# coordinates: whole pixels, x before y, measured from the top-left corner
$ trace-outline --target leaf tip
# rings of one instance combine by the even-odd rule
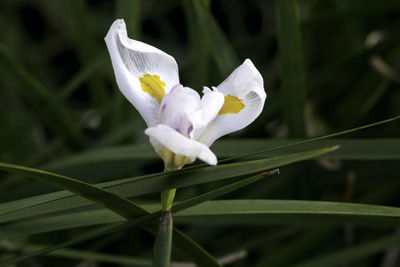
[[[270,176],[276,174],[280,175],[278,174],[280,174],[280,170],[278,169],[274,169],[272,170],[271,170],[261,173],[265,176]]]

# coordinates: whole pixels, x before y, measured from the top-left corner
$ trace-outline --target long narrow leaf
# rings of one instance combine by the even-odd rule
[[[183,170],[177,172],[163,173],[119,180],[97,185],[99,187],[126,198],[141,195],[148,193],[159,192],[174,188],[186,187],[188,186],[242,176],[256,174],[264,171],[304,160],[311,159],[333,151],[338,147],[331,147],[316,150],[290,154],[282,156],[258,160],[228,164],[212,167],[199,168]],[[66,192],[58,192],[49,194],[7,203],[0,205],[0,222],[4,222],[48,213],[93,204],[87,200]],[[21,167],[12,168],[7,164],[0,163],[0,169],[20,172],[20,168],[26,171],[28,170]],[[42,175],[42,171],[33,169],[27,169],[34,175]],[[51,173],[46,172],[46,175],[51,175]]]
[[[109,263],[116,264],[123,264],[131,266],[140,267],[151,267],[152,265],[150,259],[132,257],[130,256],[117,255],[100,253],[96,252],[79,249],[80,250],[74,249],[58,249],[60,250],[53,251],[47,254],[47,256],[61,258],[75,259],[84,260],[93,260],[99,262]],[[34,244],[23,248],[22,252],[30,252],[39,250],[45,248],[43,245],[38,245]]]
[[[324,223],[328,224],[337,223],[352,222],[364,224],[376,225],[380,223],[384,225],[397,225],[400,221],[400,208],[374,205],[333,202],[309,201],[283,200],[217,200],[219,201],[207,202],[190,209],[187,209],[176,214],[176,223],[188,223],[207,224],[212,223],[213,225],[220,224],[226,225],[231,224],[280,224],[284,223],[288,224],[305,223]]]
[[[0,163],[0,169],[20,174],[26,175],[69,191],[81,196],[96,203],[100,204],[118,214],[128,219],[136,217],[136,216],[146,214],[147,212],[139,206],[134,203],[133,202],[118,195],[105,190],[101,188],[75,179],[60,175],[40,170],[10,164]]]
[[[210,47],[218,67],[223,77],[225,77],[239,64],[239,60],[227,38],[222,31],[214,18],[208,9],[204,5],[202,2],[203,1],[195,0],[185,2],[186,7],[190,9],[190,14],[196,14],[199,25],[203,31],[200,32],[207,41]]]
[[[219,158],[236,157],[246,154],[248,158],[260,159],[266,156],[274,156],[314,149],[321,147],[333,146],[339,144],[341,149],[325,155],[324,158],[349,160],[348,159],[368,160],[385,159],[399,159],[400,155],[399,151],[400,143],[400,138],[388,138],[386,139],[338,139],[322,140],[312,143],[303,143],[293,147],[292,143],[302,142],[302,140],[290,139],[275,140],[255,139],[230,139],[217,141],[213,146],[212,149]],[[98,149],[85,152],[53,163],[46,166],[47,169],[55,170],[62,169],[68,169],[83,165],[94,164],[106,164],[109,162],[133,160],[154,159],[159,158],[152,149],[150,144],[139,144],[141,145],[119,146]],[[277,147],[283,147],[280,149],[273,149]]]
[[[285,119],[289,129],[290,136],[295,137],[304,137],[304,110],[306,95],[306,89],[305,85],[306,79],[304,57],[298,11],[298,0],[276,0],[275,3],[277,19],[277,33],[279,48],[280,67],[282,74],[282,81],[284,113]]]
[[[398,139],[333,139],[322,142],[323,140],[351,133],[395,121],[400,118],[400,116],[395,117],[370,124],[331,134],[314,138],[303,140],[290,139],[286,140],[234,140],[221,140],[216,142],[213,149],[219,157],[229,157],[231,158],[220,161],[220,163],[242,158],[249,157],[256,158],[263,155],[277,155],[271,152],[279,152],[278,155],[290,148],[294,151],[302,151],[306,149],[312,149],[316,146],[330,146],[338,144],[343,145],[342,149],[334,153],[330,153],[325,156],[340,159],[397,159],[399,155],[397,148]],[[48,165],[45,167],[53,170],[67,168],[71,168],[77,165],[119,160],[149,159],[153,159],[157,158],[150,145],[146,144],[139,144],[141,145],[114,147],[102,149],[98,149],[73,156]]]
[[[80,130],[58,99],[35,77],[11,55],[8,49],[0,43],[0,66],[4,72],[8,73],[12,77],[13,77],[18,84],[18,88],[23,96],[32,107],[42,111],[44,106],[48,108],[41,112],[43,117],[42,122],[50,127],[61,136],[63,136],[69,140],[74,144],[82,145],[86,142],[86,138],[82,134]]]
[[[380,225],[397,225],[400,221],[400,208],[374,205],[333,202],[309,201],[279,200],[221,200],[204,202],[205,200],[214,198],[221,194],[221,189],[217,189],[212,195],[208,194],[201,195],[193,199],[176,204],[174,218],[177,224],[186,224],[239,225],[244,224],[248,225],[285,224],[340,224],[351,222],[374,227]],[[61,215],[57,215],[24,221],[0,228],[1,236],[12,237],[78,227],[123,222],[124,219],[104,209],[83,211]],[[158,208],[153,205],[144,205],[146,209],[154,211]],[[261,178],[256,176],[248,179],[246,183],[255,181]],[[230,187],[231,191],[237,184],[232,186],[226,186],[225,190]]]
[[[0,235],[9,238],[22,235],[30,235],[40,233],[86,226],[91,226],[99,224],[106,224],[125,221],[124,218],[106,209],[97,209],[71,212],[66,212],[66,214],[57,214],[44,217],[29,219],[24,219],[14,223],[4,226],[0,228]],[[264,173],[248,178],[239,181],[216,189],[184,201],[174,204],[173,209],[174,213],[181,211],[207,201],[236,190],[255,182],[277,172],[275,170],[270,172]],[[146,210],[152,212],[156,212],[159,208],[159,204],[149,205],[150,204],[141,206]]]
[[[174,227],[174,242],[181,244],[180,248],[198,262],[202,263],[206,266],[220,266],[211,255],[195,242]],[[257,181],[267,175],[274,174],[275,172],[268,173],[255,176],[218,189],[188,200],[176,205],[175,210],[182,210],[227,193]],[[16,258],[6,262],[7,264],[27,259],[31,256],[41,255],[58,248],[73,244],[74,242],[79,242],[85,240],[85,236],[89,239],[102,234],[101,229],[99,231],[89,232],[89,233],[78,238],[55,247],[42,250],[23,257]],[[141,222],[142,217],[149,219],[154,217],[158,213],[153,213],[146,215],[122,225],[117,223],[115,230],[134,225],[136,221]],[[103,234],[108,233],[113,227],[109,228],[106,226]],[[150,227],[146,226],[144,228],[154,234],[154,230]],[[45,225],[49,226],[47,223],[40,222],[41,227],[45,226],[49,230]],[[88,218],[84,216],[79,218],[85,218],[89,219],[94,217],[92,213]],[[9,234],[11,229],[7,228]],[[90,213],[86,212],[84,213],[87,215]],[[21,233],[21,227],[18,232]],[[71,215],[68,215],[70,219]],[[52,223],[54,227],[54,221]]]
[[[396,233],[376,240],[371,240],[356,246],[317,257],[313,259],[295,264],[289,267],[316,267],[323,266],[327,267],[334,266],[338,266],[373,255],[386,249],[399,244],[400,240],[400,234]]]
[[[143,220],[153,218],[158,215],[156,213],[150,214],[144,209],[132,202],[111,192],[105,190],[71,178],[47,172],[9,164],[0,164],[0,169],[28,175],[43,181],[57,186],[75,193],[104,206],[116,213],[128,219],[138,218],[133,221],[134,222],[142,223]],[[186,244],[181,247],[184,252],[186,247],[192,250],[190,251],[196,251],[197,246],[191,246],[191,244],[196,243],[188,238],[185,239],[179,239],[185,241],[190,241],[188,245]],[[208,253],[199,259],[200,263],[203,259],[216,263],[216,261],[212,259]],[[49,248],[42,251],[44,253],[55,249]],[[202,255],[203,250],[196,252],[196,255]],[[17,261],[27,259],[23,257],[19,259],[14,259]],[[95,232],[96,236],[100,232]],[[77,240],[82,240],[80,236]],[[218,264],[208,266],[218,266]],[[90,238],[93,235],[89,233]],[[32,253],[32,255],[36,255],[36,253]],[[140,215],[144,216],[137,218]]]

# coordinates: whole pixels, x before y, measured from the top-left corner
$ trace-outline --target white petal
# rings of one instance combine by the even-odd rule
[[[144,90],[139,79],[141,78],[148,77],[159,79],[166,95],[179,81],[178,67],[174,58],[162,51],[150,45],[134,40],[128,38],[124,20],[119,19],[114,22],[111,27],[105,38],[106,43],[109,51],[116,79],[119,87],[121,91],[140,113],[149,127],[157,125],[157,120],[160,103],[163,95],[156,97],[149,92]]]
[[[234,70],[225,81],[224,81],[216,88],[226,96],[229,95],[234,96],[240,99],[245,106],[237,113],[229,113],[221,115],[218,115],[214,122],[210,124],[205,132],[200,136],[199,141],[209,146],[217,139],[222,136],[241,129],[247,126],[257,118],[261,112],[265,103],[266,95],[263,84],[263,79],[260,73],[249,59],[246,59],[243,64]]]
[[[192,123],[194,128],[192,138],[197,140],[204,132],[211,121],[213,121],[216,117],[224,102],[224,96],[218,89],[214,87],[212,92],[209,88],[205,87],[203,91],[204,94],[201,100],[200,106],[200,110],[193,113],[189,114],[189,118]]]
[[[207,163],[211,165],[217,165],[217,159],[214,153],[205,145],[201,143],[194,140],[188,138],[182,135],[173,129],[163,124],[160,124],[155,127],[151,127],[145,130],[146,135],[150,136],[150,140],[156,152],[159,152],[166,148],[178,155],[182,155],[193,159],[198,158]]]
[[[191,137],[193,130],[193,125],[189,116],[189,114],[195,112],[201,108],[201,104],[200,97],[198,93],[192,89],[185,87],[181,85],[176,85],[163,99],[161,105],[159,116],[159,123],[166,125],[170,127],[181,134],[187,137]]]

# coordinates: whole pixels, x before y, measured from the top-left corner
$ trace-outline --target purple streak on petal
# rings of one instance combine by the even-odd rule
[[[193,125],[189,125],[191,126],[187,129],[187,134],[189,137],[190,134],[193,130]]]

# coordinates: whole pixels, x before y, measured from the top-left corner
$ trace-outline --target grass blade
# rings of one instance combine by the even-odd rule
[[[24,167],[8,164],[0,164],[0,169],[14,172],[22,174],[27,174],[32,177],[51,184],[68,190],[84,197],[104,206],[118,214],[128,219],[136,218],[139,215],[144,215],[133,221],[135,224],[140,223],[145,219],[153,218],[159,214],[157,213],[149,214],[147,211],[134,203],[124,198],[100,188],[88,184],[71,178],[47,172]],[[102,232],[95,231],[92,235],[92,233],[88,234],[89,238]],[[48,248],[51,250],[43,250],[43,252],[48,252],[55,249]],[[209,259],[209,255],[207,255],[205,259]],[[66,243],[70,245],[70,242]],[[34,252],[32,255],[36,255]],[[26,259],[25,257],[20,259]]]
[[[303,150],[316,148],[316,146],[332,146],[338,144],[343,145],[341,149],[333,153],[327,154],[326,157],[338,159],[397,159],[399,154],[396,148],[398,147],[398,139],[334,139],[324,142],[316,142],[374,127],[394,121],[400,118],[400,115],[389,119],[331,134],[314,138],[303,140],[290,139],[284,140],[259,140],[255,139],[249,140],[238,140],[234,139],[220,140],[215,143],[212,148],[219,157],[231,157],[218,162],[221,163],[243,158],[256,158],[263,157],[267,155],[280,155],[283,151],[298,152]],[[130,146],[118,146],[101,149],[96,149],[72,156],[50,164],[44,167],[47,169],[55,170],[67,168],[73,168],[79,165],[100,163],[104,164],[108,161],[144,159],[156,159],[157,155],[153,151],[149,144],[142,144]],[[271,152],[279,152],[277,154]],[[308,144],[315,143],[312,145]]]
[[[142,216],[138,218],[125,223],[119,223],[100,227],[97,229],[89,231],[82,233],[68,241],[62,243],[54,246],[49,247],[30,253],[26,254],[22,256],[16,257],[10,259],[6,259],[0,262],[0,266],[8,266],[12,264],[30,259],[37,256],[43,255],[56,250],[60,248],[66,247],[80,242],[88,240],[110,233],[133,226],[145,221],[149,220],[149,219],[157,217],[158,213],[153,213],[153,214]]]
[[[0,235],[4,237],[10,238],[23,235],[30,235],[52,231],[69,229],[79,227],[88,226],[92,226],[100,224],[106,224],[119,222],[123,222],[125,219],[105,209],[95,209],[93,210],[89,210],[73,212],[67,212],[63,214],[50,215],[31,219],[25,219],[3,226],[0,230]],[[275,170],[244,179],[216,189],[184,201],[174,204],[172,210],[174,214],[178,212],[189,208],[209,200],[214,199],[225,194],[232,192],[250,184],[258,181],[270,175],[278,173],[277,168]],[[151,212],[155,212],[159,209],[159,204],[153,205],[143,205],[143,208]]]
[[[341,149],[325,155],[324,158],[349,160],[350,159],[366,160],[385,159],[399,159],[400,155],[398,149],[400,146],[400,138],[370,139],[344,139],[316,140],[319,142],[304,142],[308,140],[288,139],[280,139],[276,140],[264,139],[251,139],[233,139],[219,140],[213,145],[212,149],[218,158],[239,158],[243,155],[250,159],[260,159],[269,156],[276,156],[324,147],[333,146],[339,144]],[[107,164],[110,162],[120,161],[151,160],[159,158],[154,152],[150,144],[139,144],[141,145],[118,146],[96,149],[82,153],[54,162],[42,167],[53,171],[70,169],[79,166],[83,168],[85,165],[94,164]],[[219,162],[224,162],[224,159]]]
[[[119,18],[123,18],[125,21],[127,26],[128,36],[133,36],[135,40],[140,39],[141,31],[141,1],[139,0],[119,0],[117,1],[116,2],[116,17]]]
[[[177,204],[174,209],[176,211],[185,209],[197,205],[202,202],[212,199],[240,188],[249,184],[257,181],[267,175],[271,175],[276,173],[276,171],[273,171],[243,180],[207,193]],[[180,248],[198,262],[204,264],[204,266],[220,266],[211,255],[195,242],[189,238],[175,227],[173,230],[174,236],[174,242],[182,245],[177,248]],[[105,234],[111,231],[122,229],[129,226],[133,226],[139,220],[143,217],[147,219],[154,218],[158,212],[152,213],[121,225],[119,224],[112,225],[111,228],[106,226],[82,236],[65,243],[58,245],[55,249],[69,245],[78,242],[95,237],[99,235]],[[6,262],[8,263],[12,263],[27,259],[31,256],[35,256],[47,253],[47,252],[52,251],[52,248],[48,248],[33,253],[22,258],[17,258]],[[145,229],[154,234],[154,229],[148,226],[144,226]],[[165,234],[165,238],[171,238],[171,231],[167,231]],[[94,218],[92,213],[87,219]],[[40,222],[40,226],[47,225]],[[87,210],[84,214],[88,215]],[[84,217],[78,216],[78,218],[83,218]],[[61,220],[65,223],[65,219]],[[69,214],[69,218],[71,218]]]
[[[97,187],[126,198],[151,193],[165,191],[174,188],[179,188],[184,187],[231,178],[257,174],[265,171],[271,169],[308,159],[314,158],[333,151],[338,147],[329,147],[325,148],[258,160],[227,164],[213,167],[195,168],[189,168],[176,172],[162,173],[118,180],[97,185]],[[45,214],[54,211],[59,211],[93,204],[89,201],[67,192],[58,192],[36,197],[29,198],[0,205],[0,222],[4,222]],[[1,163],[0,169],[21,172],[33,172],[28,175],[52,175],[51,173],[33,169],[17,166]],[[59,175],[54,174],[57,180]]]
[[[379,224],[386,225],[397,225],[400,220],[400,208],[384,206],[335,202],[311,201],[285,200],[216,200],[218,201],[207,202],[186,210],[177,213],[175,216],[176,223],[205,224],[210,224],[215,225],[220,224],[225,226],[245,223],[254,225],[277,224],[294,224],[301,223],[322,225],[322,223],[331,224],[350,222],[374,226]]]
[[[40,170],[10,164],[0,163],[0,169],[12,172],[14,173],[26,175],[74,193],[101,205],[128,219],[141,215],[148,213],[139,206],[127,199],[98,187],[89,184],[72,178]]]
[[[240,188],[233,184],[216,190],[211,194],[204,194],[176,204],[174,211],[174,218],[177,224],[204,225],[278,225],[286,224],[329,225],[342,224],[348,222],[373,227],[390,225],[395,226],[400,222],[400,208],[375,205],[334,202],[310,201],[282,200],[225,200],[207,201]],[[123,222],[124,219],[104,209],[102,210],[97,209],[50,216],[42,218],[22,220],[14,224],[4,225],[0,231],[1,235],[8,238],[39,233],[80,227]],[[146,209],[157,212],[157,205],[144,205]],[[261,178],[256,176],[246,179],[246,183],[251,183]],[[231,190],[226,190],[229,186]]]
[[[324,266],[328,267],[333,266],[338,266],[366,257],[384,250],[392,246],[399,244],[400,240],[400,233],[396,233],[388,236],[383,237],[377,240],[370,240],[357,246],[356,246],[325,255],[303,262],[296,264],[290,266],[293,267],[315,267]]]
[[[85,260],[93,260],[97,262],[116,264],[126,265],[138,267],[151,267],[152,264],[150,259],[130,257],[130,256],[117,255],[100,253],[92,251],[72,249],[58,249],[47,254],[47,256],[52,257],[72,259]],[[32,244],[28,246],[23,248],[20,252],[31,252],[39,250],[46,248],[42,245]]]
[[[51,92],[25,68],[11,55],[7,48],[0,43],[0,67],[7,73],[15,79],[19,86],[17,87],[30,105],[38,110],[43,110],[43,106],[48,107],[48,110],[41,112],[41,116],[45,116],[41,121],[61,136],[63,136],[73,144],[80,145],[86,143],[86,139],[82,134],[77,126],[69,116],[68,112],[63,107],[63,106]]]
[[[90,16],[86,1],[82,0],[72,0],[67,2],[68,7],[67,10],[71,19],[71,28],[72,36],[76,45],[82,66],[90,66],[92,62],[96,60],[97,53],[101,52],[105,53],[106,49],[104,48],[100,50],[96,43],[92,29],[89,27],[93,24],[90,21]],[[104,79],[102,76],[95,73],[97,75],[92,75],[88,82],[90,97],[90,99],[95,107],[101,107],[103,104],[108,102],[107,89],[105,85]]]
[[[199,25],[202,30],[201,32],[204,39],[206,39],[210,47],[218,67],[223,77],[229,75],[232,70],[239,65],[239,61],[237,56],[234,51],[232,46],[222,31],[212,15],[208,9],[207,9],[202,1],[197,0],[189,1],[189,0],[184,3],[191,10],[190,14],[196,14]]]
[[[231,160],[243,158],[250,156],[278,150],[290,147],[306,144],[313,142],[330,138],[347,134],[374,127],[381,125],[398,120],[399,118],[400,120],[400,115],[394,117],[373,123],[354,128],[334,133],[309,139],[303,140],[296,142],[279,146],[268,149],[255,152],[246,154],[239,156],[233,157],[219,162],[231,161],[229,160]]]
[[[173,232],[174,234],[174,238],[176,243],[181,244],[178,248],[180,248],[189,255],[190,255],[199,262],[204,264],[204,266],[220,266],[211,255],[195,242],[182,233],[178,229],[174,228]],[[276,173],[277,172],[270,172],[268,173],[249,178],[202,195],[176,205],[174,210],[182,210],[198,204],[205,201],[219,196],[235,190],[258,180],[268,175]],[[94,236],[93,234],[87,235],[83,235],[92,238],[100,234],[102,231],[95,231]],[[37,252],[30,255],[40,255],[40,253],[47,253],[51,247],[42,251]],[[171,238],[171,230],[165,231],[165,238]],[[27,259],[26,257],[22,258],[14,259],[14,261],[9,261],[6,263],[14,262]],[[157,212],[148,214],[147,219],[153,218]],[[127,227],[132,225],[132,222],[129,222],[122,227]],[[154,233],[154,230],[145,227],[149,232]],[[111,228],[105,228],[105,233],[109,232]],[[117,223],[116,228],[121,229],[121,225]],[[74,242],[72,241],[66,243],[66,245],[70,245]],[[77,241],[83,241],[81,236]],[[56,248],[64,246],[62,243],[61,245]],[[143,217],[147,216],[143,216],[137,219],[139,220]],[[93,218],[92,216],[87,218]],[[132,221],[135,222],[136,220]]]
[[[275,2],[277,21],[277,33],[279,49],[280,66],[282,75],[283,103],[284,107],[283,111],[285,119],[289,129],[289,135],[292,137],[304,137],[304,108],[306,96],[306,73],[304,59],[304,54],[302,44],[301,31],[299,21],[298,7],[297,0],[276,0]]]

